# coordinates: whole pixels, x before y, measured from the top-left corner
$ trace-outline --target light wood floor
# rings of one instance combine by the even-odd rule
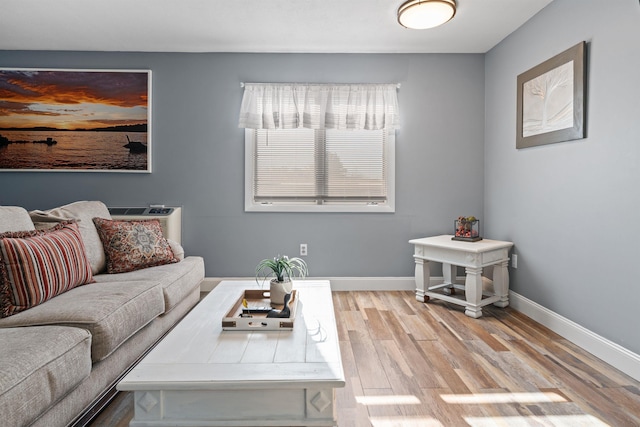
[[[472,319],[463,314],[462,308],[442,302],[419,303],[411,292],[334,292],[334,302],[347,387],[337,390],[337,408],[339,427],[348,427],[553,426],[640,426],[640,383],[622,373],[515,310],[486,307],[482,319]],[[131,393],[121,393],[90,426],[127,426],[133,414],[133,401]]]

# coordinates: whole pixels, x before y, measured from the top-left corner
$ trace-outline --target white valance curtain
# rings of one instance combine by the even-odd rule
[[[397,84],[294,84],[246,83],[239,118],[239,127],[255,129],[290,129],[301,128],[318,129],[363,130],[396,129],[399,124]]]

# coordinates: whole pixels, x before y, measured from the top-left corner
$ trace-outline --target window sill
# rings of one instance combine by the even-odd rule
[[[379,205],[341,205],[335,204],[313,205],[294,205],[272,204],[262,204],[250,203],[245,205],[245,212],[297,212],[320,213],[395,213],[395,207],[389,204]]]

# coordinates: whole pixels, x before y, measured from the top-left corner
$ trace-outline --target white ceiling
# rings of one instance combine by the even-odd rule
[[[458,10],[452,21],[438,28],[425,30],[407,30],[397,23],[396,12],[403,0],[0,0],[0,50],[66,50],[176,52],[337,52],[416,53],[420,52],[481,53],[488,51],[553,0],[457,0]]]

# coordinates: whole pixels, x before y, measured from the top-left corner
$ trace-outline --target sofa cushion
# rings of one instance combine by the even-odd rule
[[[0,328],[7,327],[38,325],[51,325],[72,326],[86,329],[92,334],[91,359],[95,362],[104,359],[132,335],[165,311],[162,289],[155,281],[122,282],[96,283],[75,288],[42,304],[9,317],[0,319]]]
[[[10,328],[0,329],[0,403],[0,414],[2,414],[2,425],[13,426],[29,425],[35,418],[77,386],[83,380],[89,376],[92,367],[90,355],[91,335],[84,329],[53,326],[40,327]]]
[[[103,274],[95,276],[96,283],[104,283],[120,281],[127,281],[154,280],[161,286],[164,293],[165,313],[171,310],[201,283],[204,277],[204,260],[200,257],[190,256],[177,263],[153,267],[135,271],[110,275],[112,274]]]
[[[94,275],[105,270],[106,260],[104,250],[96,229],[92,220],[95,217],[111,219],[111,217],[107,207],[101,201],[79,201],[67,205],[44,211],[37,210],[29,212],[33,222],[58,222],[71,219],[77,220],[90,264]]]
[[[27,231],[34,230],[34,225],[28,213],[24,208],[15,206],[0,206],[0,233],[7,232]]]
[[[44,302],[77,286],[93,282],[91,269],[77,224],[71,222],[61,224],[49,230],[2,233],[0,237],[0,317],[9,316]]]
[[[158,219],[140,220],[107,220],[100,218],[94,218],[93,220],[103,245],[107,258],[107,273],[121,273],[166,264],[178,262],[169,244],[163,235],[160,223]]]
[[[179,261],[183,260],[185,258],[185,254],[184,249],[181,244],[173,240],[169,239],[167,239],[167,240],[176,259]]]

